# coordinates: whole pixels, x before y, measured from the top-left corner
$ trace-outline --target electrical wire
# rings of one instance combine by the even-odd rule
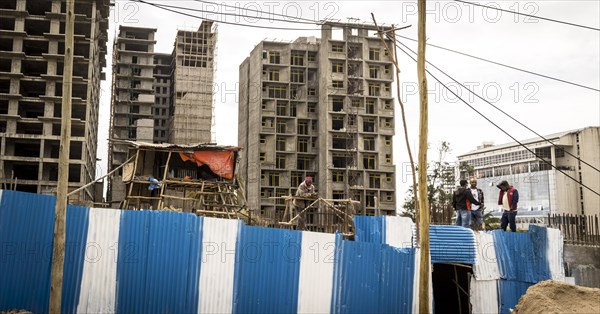
[[[498,62],[476,56],[455,50],[432,44],[428,43],[426,45],[436,48],[455,53],[461,55],[476,59],[482,61],[490,63],[504,67],[522,72],[537,76],[556,81],[587,89],[595,91],[600,92],[600,89],[580,84],[550,76],[519,68]],[[408,40],[416,42],[418,40],[407,37],[399,35],[396,35],[397,37]]]
[[[215,12],[178,6],[152,3],[142,0],[129,0],[132,1],[147,4],[162,9],[179,14],[200,19],[204,19],[215,22],[257,28],[283,30],[320,30],[320,28],[311,29],[299,28],[289,28],[266,26],[230,22],[213,20],[170,9],[188,10],[198,12],[236,16],[273,21],[278,21],[294,23],[307,24],[322,25],[324,22],[304,18],[300,18],[288,15],[268,12],[266,11],[250,9],[242,9],[245,10],[260,13],[275,15],[292,19],[301,19],[307,22],[279,19],[258,17],[233,13]],[[547,75],[542,74],[502,63],[479,57],[466,53],[436,45],[428,43],[426,45],[433,47],[493,64],[529,74],[571,85],[598,92],[600,92],[600,89],[565,80]],[[204,3],[239,9],[239,7],[202,0],[191,0],[195,2]],[[397,34],[397,37],[417,42],[417,40]],[[364,27],[356,26],[356,28],[367,29]]]
[[[554,169],[590,191],[600,197],[600,193],[592,189],[586,185],[559,169],[551,163],[540,157],[533,151],[528,147],[519,141],[505,130],[491,120],[467,102],[450,88],[443,83],[434,75],[430,71],[426,69],[425,71],[440,84],[447,90],[460,100],[466,105],[482,117],[501,131],[508,136],[517,143],[535,156],[542,161],[549,165]],[[399,46],[394,41],[394,45],[414,61],[417,62],[415,58]],[[408,50],[411,49],[401,43],[399,43],[403,46]],[[411,52],[415,52],[411,50]]]
[[[282,30],[296,30],[305,31],[322,30],[319,28],[310,29],[304,28],[292,28],[282,27],[266,26],[249,24],[230,22],[224,21],[220,21],[199,16],[183,12],[178,11],[165,7],[161,5],[149,2],[142,0],[130,0],[128,1],[136,2],[148,5],[164,10],[174,13],[194,18],[225,24],[240,26],[255,28],[265,29]],[[189,8],[179,7],[182,9],[189,10]],[[215,12],[210,12],[206,11],[209,13],[213,13]]]
[[[426,63],[430,65],[437,70],[443,74],[481,100],[485,102],[509,118],[533,133],[556,148],[562,148],[537,132],[532,129],[509,114],[504,111],[500,108],[481,96],[465,86],[453,77],[448,74],[430,62],[426,60]],[[564,152],[574,158],[588,166],[600,173],[600,169],[599,169],[578,157],[572,154],[565,150]],[[413,50],[409,48],[398,40],[395,41],[400,44],[413,53],[416,54]],[[388,39],[393,40],[389,36],[388,35]]]
[[[294,19],[307,22],[306,24],[318,24],[321,22],[314,20],[308,19],[300,17],[295,17],[288,15],[275,13],[273,12],[266,12],[261,10],[257,10],[248,8],[241,8],[236,6],[228,5],[224,3],[218,3],[209,1],[197,0],[191,0],[197,2],[210,4],[217,5],[224,7],[232,8],[253,12],[260,13],[264,13],[276,16],[279,16]],[[288,22],[293,22],[291,21],[285,20]]]
[[[456,2],[487,8],[510,13],[529,17],[553,22],[562,24],[596,31],[600,31],[600,28],[596,28],[579,24],[563,21],[534,15],[503,9],[480,4],[467,1],[459,0],[453,0]]]
[[[198,9],[189,8],[178,6],[163,4],[157,4],[163,7],[177,9],[183,9],[191,11],[204,13],[217,14],[228,16],[244,17],[254,19],[266,19],[270,21],[278,21],[292,23],[304,24],[315,25],[315,22],[309,22],[289,20],[276,18],[273,17],[265,18],[257,16],[253,16],[241,14],[224,12],[217,12]]]

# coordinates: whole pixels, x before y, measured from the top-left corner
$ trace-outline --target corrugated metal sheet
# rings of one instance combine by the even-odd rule
[[[475,264],[476,253],[474,236],[472,230],[458,226],[436,225],[432,225],[430,228],[430,245],[431,263],[456,263]]]
[[[385,243],[385,216],[354,216],[354,222],[356,231],[355,234],[355,240],[358,242],[362,242],[377,243],[381,244]]]
[[[497,261],[493,235],[491,233],[481,232],[475,232],[474,236],[476,244],[477,254],[477,260],[475,265],[473,266],[474,270],[474,275],[477,280],[493,280],[500,279],[500,275]]]
[[[301,232],[297,231],[256,227],[251,227],[243,225],[238,240],[237,252],[238,260],[235,271],[233,313],[291,313],[297,310],[300,255],[301,245]]]
[[[77,310],[77,304],[79,301],[80,291],[86,255],[89,214],[89,208],[80,206],[68,206],[66,216],[65,261],[64,259],[61,313],[75,313]]]
[[[565,279],[564,262],[563,258],[564,240],[562,235],[559,229],[549,228],[545,228],[547,233],[547,241],[546,254],[548,266],[550,273],[550,279],[564,281]]]
[[[54,220],[54,210],[55,198],[51,196],[9,191],[3,191],[0,207],[0,239],[2,247],[2,261],[0,265],[0,310],[17,309],[29,310],[35,313],[44,313],[48,311]]]
[[[393,216],[385,216],[385,243],[394,247],[399,248],[412,248],[413,237],[412,230],[414,224],[411,219],[407,217]]]
[[[236,255],[236,245],[242,221],[211,218],[206,217],[203,222],[202,245],[202,262],[199,286],[199,313],[231,313],[232,311],[234,284],[234,278]]]
[[[414,259],[415,249],[400,249],[391,247],[387,245],[379,245],[363,242],[343,241],[338,237],[336,243],[336,249],[333,294],[331,313],[386,313],[393,312],[404,313],[412,311],[413,301],[413,289]]]
[[[119,254],[118,245],[119,241],[121,210],[117,210],[100,208],[89,208],[89,214],[87,236],[87,244],[86,257],[83,264],[83,273],[81,281],[81,290],[77,307],[77,313],[114,313],[116,308],[117,264]]]
[[[203,218],[192,214],[188,214],[157,211],[123,211],[121,218],[119,241],[119,253],[117,267],[117,311],[123,313],[147,313],[151,312],[172,313],[182,313],[197,312],[198,285],[200,270],[201,233]]]
[[[510,314],[512,308],[513,310],[518,303],[521,296],[525,294],[528,288],[534,284],[525,282],[517,281],[507,280],[499,279],[499,293],[500,313],[505,314]]]
[[[515,280],[534,283],[537,282],[539,265],[538,260],[534,253],[534,249],[529,234],[525,233],[505,232],[501,230],[496,230],[493,232],[496,255],[501,278],[508,280]]]
[[[298,296],[298,313],[325,313],[330,312],[333,287],[333,275],[335,247],[335,235],[322,233],[310,232],[302,232],[302,253],[300,261],[300,266]]]
[[[477,280],[472,276],[470,284],[470,300],[472,307],[472,314],[491,314],[499,312],[498,293],[498,280]]]
[[[412,311],[413,307],[414,290],[415,259],[416,249],[401,249],[384,245],[382,255],[380,286],[379,313],[408,313]]]

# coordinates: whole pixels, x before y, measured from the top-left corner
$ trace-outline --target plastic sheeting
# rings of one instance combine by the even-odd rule
[[[221,177],[227,179],[233,179],[234,173],[235,153],[232,151],[196,151],[192,153],[178,153],[183,161],[193,161],[199,166],[206,164],[211,170],[212,172]]]
[[[430,228],[430,241],[431,263],[454,263],[475,264],[476,259],[475,240],[472,230],[458,226],[436,225],[432,225]]]

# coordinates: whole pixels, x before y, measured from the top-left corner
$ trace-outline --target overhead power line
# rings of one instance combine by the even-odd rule
[[[596,31],[600,31],[600,28],[596,28],[579,24],[558,20],[539,16],[508,10],[490,6],[472,2],[460,0],[455,0],[453,1],[471,5],[476,6],[487,8],[510,13],[517,15],[525,16],[542,20],[558,23],[566,25],[588,29]]]
[[[426,60],[426,63],[430,65],[437,70],[443,74],[481,100],[485,102],[509,118],[525,128],[556,148],[562,148],[551,141],[529,127],[515,118],[511,115],[507,113],[497,106],[472,90],[468,88],[453,77],[430,62]],[[565,150],[564,152],[579,161],[593,169],[600,172],[600,170],[594,166],[571,153]],[[400,44],[410,51],[416,53],[398,40],[397,39],[396,42]],[[388,35],[388,39],[392,40],[391,39]]]
[[[432,44],[428,43],[426,45],[436,48],[479,60],[518,71],[541,77],[552,80],[583,88],[595,91],[600,92],[600,89],[588,86],[573,82],[550,76],[538,73],[513,66],[476,56],[455,50]],[[417,40],[407,37],[399,35],[396,35],[397,37],[408,40],[416,42]]]
[[[238,9],[246,11],[259,13],[263,14],[263,13],[271,15],[276,16],[284,17],[296,20],[303,21],[307,22],[307,24],[319,24],[319,21],[304,18],[300,17],[296,17],[288,15],[276,13],[274,12],[267,12],[265,11],[248,8],[243,8],[236,6],[228,5],[224,3],[218,3],[209,1],[197,0],[192,0],[192,1],[209,4],[225,7]],[[293,21],[285,20],[287,22],[291,22]]]
[[[482,113],[476,109],[440,80],[428,70],[425,71],[447,90],[451,93],[458,99],[482,117],[501,131],[508,136],[517,143],[535,156],[542,161],[549,165],[554,169],[572,180],[593,193],[600,196],[600,193],[594,190],[558,168],[550,162],[538,156],[535,152],[525,145],[519,141],[505,130]],[[414,61],[416,62],[416,59],[406,51],[400,47],[395,41],[394,43],[398,49],[399,49]],[[416,53],[403,44],[399,43],[414,54]]]
[[[191,14],[175,10],[164,5],[149,2],[142,0],[130,0],[130,1],[144,4],[152,6],[163,10],[182,15],[194,18],[225,24],[255,28],[265,29],[282,30],[296,30],[307,31],[320,30],[320,28],[309,29],[305,28],[293,28],[281,27],[267,26],[251,24],[237,23],[235,22],[221,21],[204,17]],[[190,10],[190,8],[173,6],[169,7],[175,7],[182,10]],[[215,12],[199,10],[207,13],[215,13]],[[255,16],[250,18],[256,18]]]
[[[164,4],[160,3],[159,6],[167,8],[180,9],[189,10],[189,11],[205,13],[212,14],[217,14],[221,15],[230,16],[243,17],[253,19],[266,19],[270,21],[278,21],[291,23],[315,25],[315,22],[309,22],[292,20],[270,17],[265,18],[261,16],[254,16],[236,13],[224,12],[217,12],[205,10],[190,8],[178,6]],[[230,5],[226,7],[231,7]],[[203,2],[205,1],[200,1]]]

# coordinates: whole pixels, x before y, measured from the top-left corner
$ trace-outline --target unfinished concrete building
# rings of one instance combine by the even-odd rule
[[[172,99],[171,91],[172,89],[172,54],[167,54],[157,53],[154,57],[154,65],[155,63],[154,74],[155,106],[153,106],[154,126],[154,143],[159,143],[168,142],[169,130],[169,111],[172,106],[171,98]]]
[[[65,43],[65,2],[58,0],[1,0],[0,5],[0,178],[3,188],[38,193],[51,194],[56,193],[61,125],[62,84]],[[73,190],[95,179],[100,83],[104,76],[102,70],[106,65],[106,51],[109,5],[109,0],[78,0],[75,5],[75,30],[72,105],[72,121],[69,172],[69,190]],[[71,197],[74,201],[101,201],[101,195],[94,195],[94,187],[92,186]]]
[[[393,79],[392,64],[383,44],[374,32],[376,27],[362,24],[327,23],[322,26],[322,38],[300,38],[292,42],[262,41],[240,66],[239,145],[247,150],[241,159],[240,174],[247,179],[246,189],[249,208],[260,209],[260,214],[280,220],[285,208],[284,200],[271,198],[293,194],[306,175],[314,176],[320,197],[331,199],[352,199],[362,203],[356,214],[395,214],[395,168],[393,164],[394,100],[391,94]]]
[[[120,26],[118,35],[115,40],[113,58],[113,79],[111,113],[110,140],[127,140],[151,143],[164,143],[168,142],[177,144],[210,143],[213,117],[213,103],[212,94],[214,71],[214,57],[216,41],[216,26],[211,22],[204,21],[196,31],[178,30],[173,51],[169,54],[155,52],[156,36],[157,29],[125,26]],[[109,178],[108,193],[108,200],[115,203],[122,202],[126,192],[122,177],[122,168]],[[126,161],[128,147],[116,141],[109,143],[109,170],[114,169]]]
[[[154,46],[156,42],[154,38],[156,29],[142,28],[126,26],[120,26],[118,35],[115,41],[113,55],[113,78],[109,138],[119,140],[135,140],[153,142],[154,126],[153,108],[155,104],[154,80]],[[111,170],[126,162],[128,150],[127,145],[111,143],[109,145],[109,169]],[[108,185],[109,199],[122,200],[125,195],[124,185],[121,179],[121,170],[109,178]]]
[[[213,83],[215,67],[215,53],[217,37],[216,26],[213,22],[203,21],[197,31],[178,30],[173,52],[174,69],[172,78],[174,91],[173,96],[173,108],[169,140],[172,144],[182,144],[209,143],[212,137],[213,111]]]

